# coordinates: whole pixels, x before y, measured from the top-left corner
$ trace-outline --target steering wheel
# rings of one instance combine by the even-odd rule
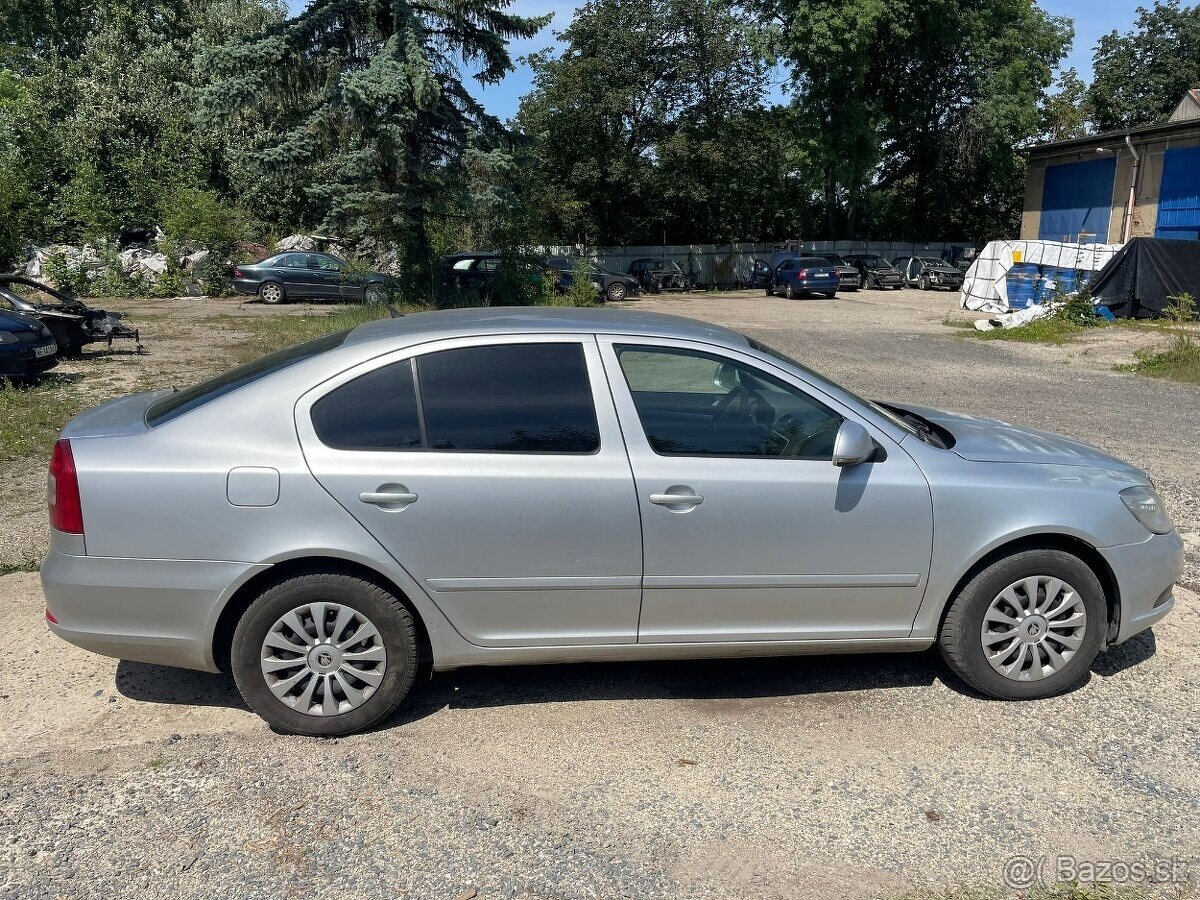
[[[833,431],[835,433],[840,427],[840,420],[833,418],[828,418],[823,420],[816,426],[805,432],[794,437],[789,440],[781,455],[785,457],[798,457],[803,456],[805,450],[809,444]]]
[[[712,413],[712,425],[716,427],[737,422],[746,419],[750,413],[751,393],[745,386],[738,385],[728,392],[717,404]]]

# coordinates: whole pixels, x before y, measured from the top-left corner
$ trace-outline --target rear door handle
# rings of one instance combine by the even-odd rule
[[[363,492],[358,495],[361,502],[377,506],[383,509],[395,511],[404,508],[418,500],[418,495],[410,491],[403,485],[383,485],[379,490],[371,492]]]

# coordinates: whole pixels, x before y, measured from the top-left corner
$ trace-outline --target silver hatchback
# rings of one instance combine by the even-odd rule
[[[1145,473],[1083,443],[1003,423],[862,399],[766,346],[728,330],[680,318],[605,309],[471,309],[383,320],[276,353],[188,390],[134,395],[85,412],[66,427],[50,465],[51,550],[42,570],[49,626],[64,639],[96,652],[144,662],[232,672],[248,704],[279,731],[330,736],[370,726],[403,702],[419,670],[523,663],[919,650],[938,644],[953,672],[984,695],[1037,699],[1079,683],[1098,652],[1151,626],[1171,609],[1183,547]]]

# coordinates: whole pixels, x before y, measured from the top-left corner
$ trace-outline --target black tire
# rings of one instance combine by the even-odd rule
[[[1108,626],[1107,605],[1102,587],[1094,571],[1078,557],[1063,551],[1044,549],[1023,551],[995,562],[972,578],[952,602],[942,625],[939,637],[940,650],[949,667],[970,686],[985,695],[1004,700],[1037,699],[1066,692],[1082,682],[1103,645]],[[984,653],[981,635],[984,619],[993,600],[1011,584],[1032,575],[1045,575],[1061,579],[1071,585],[1082,600],[1087,617],[1082,644],[1062,668],[1037,681],[1019,681],[1004,676],[991,667]]]
[[[874,290],[879,288],[878,283],[873,275],[869,274],[865,276],[864,283],[864,289]]]
[[[608,288],[606,293],[608,302],[620,302],[628,299],[628,289],[625,284],[618,282],[613,282]]]
[[[775,291],[773,287],[769,286],[765,288],[765,295],[769,297],[774,296]]]
[[[420,666],[420,654],[416,626],[409,610],[400,599],[374,583],[347,574],[309,573],[294,576],[264,591],[249,607],[236,625],[231,650],[231,666],[236,684],[247,704],[277,732],[311,736],[337,736],[365,729],[392,714],[408,695]],[[304,714],[274,696],[261,669],[260,661],[264,638],[281,616],[305,604],[326,601],[350,607],[368,618],[381,636],[387,659],[383,678],[375,693],[358,707],[344,713],[327,717]]]
[[[791,282],[787,281],[785,284],[785,288],[784,295],[787,299],[795,299],[796,293]]]
[[[836,299],[837,295],[837,291],[833,291],[831,292],[825,292],[824,296],[830,299]]]
[[[931,282],[929,276],[925,275],[922,275],[919,280],[919,288],[923,291],[927,291],[931,289]]]
[[[283,285],[278,282],[272,281],[268,281],[259,286],[258,292],[258,296],[261,301],[267,304],[274,305],[282,304],[287,302],[287,295]]]

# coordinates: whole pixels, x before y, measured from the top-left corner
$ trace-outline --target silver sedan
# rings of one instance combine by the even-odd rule
[[[937,643],[953,673],[982,694],[1011,699],[1044,697],[1078,685],[1099,651],[1146,629],[1171,610],[1183,546],[1145,472],[1083,443],[999,422],[862,399],[766,346],[732,331],[680,318],[603,309],[462,309],[383,320],[282,351],[183,391],[136,394],[86,411],[66,427],[49,471],[52,549],[42,569],[50,629],[78,646],[122,659],[232,673],[248,704],[279,731],[339,735],[379,722],[405,700],[419,671],[475,665],[877,651],[919,651]]]

